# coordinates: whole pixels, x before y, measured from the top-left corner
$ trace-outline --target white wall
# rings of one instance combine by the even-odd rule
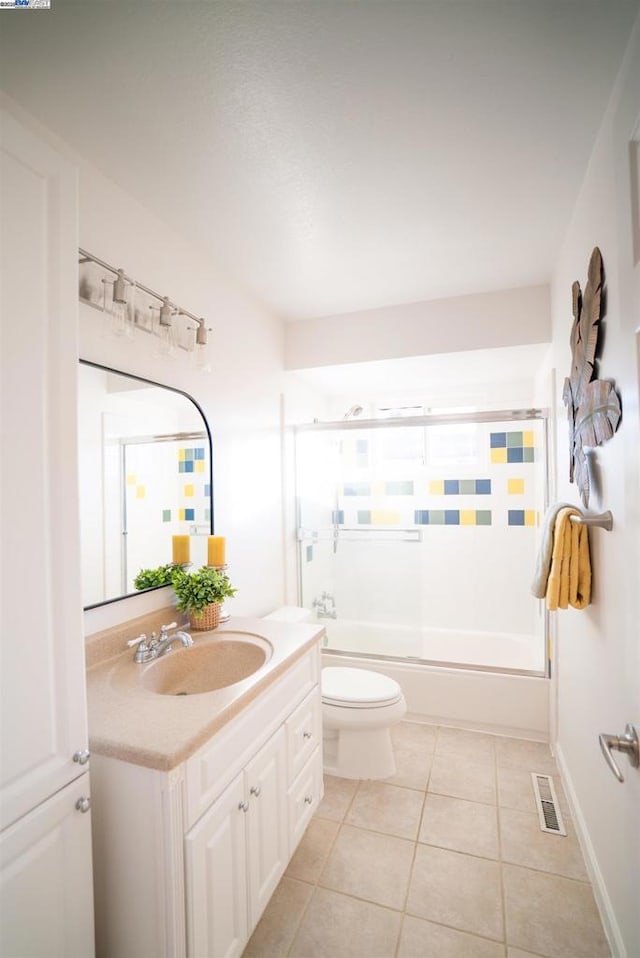
[[[553,350],[558,379],[556,390],[557,434],[557,499],[579,502],[576,487],[568,484],[568,447],[565,410],[561,398],[563,377],[570,371],[571,283],[578,278],[583,288],[592,247],[599,246],[603,257],[607,289],[600,378],[614,378],[622,398],[623,420],[616,436],[596,453],[598,490],[590,510],[611,509],[614,517],[614,532],[594,531],[590,536],[593,577],[593,604],[584,611],[556,612],[557,650],[557,753],[571,791],[615,955],[640,956],[640,774],[618,753],[626,781],[621,786],[606,767],[597,744],[600,731],[621,734],[627,721],[640,727],[640,642],[638,635],[640,580],[640,511],[638,396],[638,319],[640,276],[634,257],[632,202],[637,226],[638,202],[630,187],[629,141],[638,135],[640,112],[640,25],[637,21],[621,76],[598,139],[558,261],[552,286]]]
[[[280,432],[283,347],[282,322],[217,275],[210,260],[88,164],[80,162],[80,245],[112,265],[124,267],[129,275],[209,321],[213,356],[211,373],[203,374],[190,367],[185,354],[169,361],[154,356],[151,337],[137,330],[133,342],[103,335],[101,313],[87,309],[82,310],[79,333],[81,357],[185,390],[201,405],[212,430],[216,532],[226,536],[229,574],[239,593],[228,605],[235,614],[261,614],[284,602],[283,517]],[[141,613],[151,599],[139,597],[84,614],[87,633]],[[166,602],[167,594],[157,600]]]
[[[367,361],[549,342],[549,289],[546,285],[502,290],[466,296],[400,305],[286,324],[285,363],[287,369],[300,369],[344,363]]]

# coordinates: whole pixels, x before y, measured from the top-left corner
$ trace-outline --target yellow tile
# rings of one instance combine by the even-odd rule
[[[492,464],[502,464],[507,463],[507,447],[497,447],[495,448],[491,448],[490,453],[490,460]]]
[[[136,498],[141,499],[145,498],[146,493],[146,489],[144,485],[137,485],[136,488]]]
[[[507,480],[507,488],[508,494],[524,494],[525,488],[525,484],[524,479],[520,478],[513,478]]]
[[[194,495],[194,485],[190,484],[186,484],[183,491],[185,497],[193,497]]]
[[[535,447],[535,435],[533,431],[529,430],[530,431],[523,431],[523,447]]]
[[[430,480],[429,483],[429,493],[432,495],[444,495],[444,480]]]
[[[135,474],[127,474],[126,481],[127,485],[136,485],[137,481]]]
[[[525,510],[525,526],[533,526],[537,525],[537,510]]]
[[[178,449],[178,460],[181,461],[185,461],[186,457],[186,451],[183,447],[182,449]]]
[[[377,480],[372,483],[371,491],[373,497],[384,497],[386,494],[384,481]]]
[[[371,513],[371,524],[388,525],[398,524],[400,520],[400,516],[399,512],[388,510],[373,510]]]
[[[460,510],[460,525],[476,525],[476,515],[475,510]]]
[[[195,471],[199,473],[204,473],[205,471],[205,461],[203,460],[196,460],[195,463]]]
[[[179,510],[178,508],[178,519],[180,520],[184,520],[185,518],[185,510],[184,508],[180,508]]]

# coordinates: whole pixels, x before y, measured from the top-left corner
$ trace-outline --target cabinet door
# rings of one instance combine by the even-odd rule
[[[243,776],[239,775],[228,787],[198,823],[190,830],[185,839],[185,858],[187,897],[187,929],[188,955],[192,958],[234,958],[241,955],[248,936],[247,917],[247,879],[245,830],[248,805],[245,801]]]
[[[3,832],[0,838],[0,955],[27,958],[87,958],[94,953],[93,908],[91,874],[91,815],[76,808],[76,802],[89,797],[89,777],[85,774]]]
[[[84,772],[72,759],[75,751],[86,749],[87,738],[80,577],[76,426],[77,336],[77,238],[76,177],[74,168],[42,139],[23,126],[0,104],[0,262],[2,267],[0,349],[3,370],[0,379],[0,437],[3,459],[3,479],[0,494],[0,587],[2,591],[2,646],[0,716],[2,739],[0,827],[6,827]]]
[[[287,800],[287,761],[285,728],[281,727],[264,746],[245,769],[246,795],[250,806],[247,818],[249,857],[249,920],[251,929],[255,926],[278,883],[288,863]]]

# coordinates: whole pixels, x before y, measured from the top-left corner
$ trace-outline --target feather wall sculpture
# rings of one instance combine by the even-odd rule
[[[576,482],[585,507],[589,506],[590,486],[589,462],[584,448],[599,446],[612,437],[616,430],[621,416],[620,401],[612,382],[593,378],[595,370],[596,352],[600,323],[603,276],[601,251],[596,247],[593,251],[589,262],[587,283],[583,295],[578,280],[572,284],[572,303],[573,321],[570,338],[572,359],[571,374],[564,380],[563,399],[568,411],[570,448],[570,482]]]

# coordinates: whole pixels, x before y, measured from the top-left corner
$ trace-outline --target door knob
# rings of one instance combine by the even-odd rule
[[[91,803],[89,797],[82,797],[77,800],[75,804],[75,808],[80,812],[85,813],[89,811]]]
[[[90,752],[87,750],[79,750],[74,753],[73,757],[73,761],[81,765],[84,765],[88,763],[90,756]]]
[[[631,766],[637,769],[640,765],[640,750],[637,732],[633,725],[627,724],[623,735],[621,736],[605,733],[600,734],[599,739],[601,750],[609,767],[620,783],[625,779],[612,754],[612,750],[620,751],[627,754]]]

